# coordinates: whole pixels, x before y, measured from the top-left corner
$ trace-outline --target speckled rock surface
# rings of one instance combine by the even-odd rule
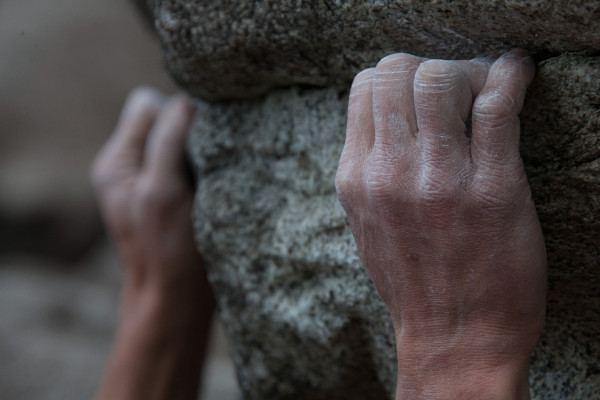
[[[400,0],[222,0],[218,1],[170,0],[148,0],[155,15],[155,24],[163,45],[167,67],[175,79],[190,92],[201,97],[212,99],[250,97],[274,88],[296,84],[325,86],[350,80],[355,73],[390,53],[401,51],[432,58],[457,58],[491,54],[512,47],[521,47],[532,50],[540,59],[567,51],[600,51],[600,0],[521,0],[499,1],[478,0],[428,1]]]
[[[439,58],[472,57],[520,45],[535,54],[539,70],[522,114],[522,152],[547,241],[550,267],[547,326],[532,359],[531,384],[535,399],[600,399],[600,56],[600,1],[424,1],[235,1],[149,0],[169,71],[188,92],[206,99],[251,98],[207,105],[206,113],[197,120],[189,148],[199,179],[194,218],[199,246],[206,258],[227,333],[231,341],[241,387],[247,398],[266,399],[304,398],[317,399],[390,398],[395,386],[395,357],[393,332],[387,311],[362,269],[344,214],[336,200],[333,181],[344,138],[348,82],[360,68],[374,65],[380,57],[398,51]]]
[[[549,257],[549,285],[546,327],[534,356],[531,380],[538,399],[600,399],[600,57],[564,55],[541,63],[522,115],[522,151],[539,216],[543,226]]]
[[[335,89],[303,91],[296,89],[276,92],[261,100],[223,104],[210,107],[204,117],[198,120],[191,141],[191,149],[195,166],[201,177],[195,207],[195,220],[198,243],[209,265],[209,277],[219,300],[221,316],[231,341],[241,387],[249,398],[305,398],[309,399],[356,398],[385,398],[395,387],[395,356],[393,331],[387,310],[361,266],[344,212],[337,202],[333,181],[344,136],[347,97]]]

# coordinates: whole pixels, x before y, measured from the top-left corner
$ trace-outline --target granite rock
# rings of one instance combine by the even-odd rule
[[[291,84],[325,86],[348,82],[359,70],[372,65],[385,55],[401,51],[431,58],[470,58],[518,47],[531,50],[538,59],[568,51],[600,51],[600,0],[530,0],[491,1],[483,0],[422,1],[406,0],[273,0],[168,1],[148,0],[154,14],[155,25],[163,46],[167,68],[176,80],[194,95],[209,99],[240,98],[255,96],[277,87],[285,87]]]
[[[531,381],[538,399],[600,399],[600,127],[600,58],[566,54],[540,63],[536,79],[530,89],[522,116],[522,152],[539,217],[542,223],[548,252],[549,280],[546,326],[539,345],[533,357]]]
[[[358,69],[375,64],[385,54],[402,51],[428,57],[461,58],[480,56],[520,45],[535,55],[538,71],[522,113],[522,153],[548,247],[549,283],[547,324],[532,360],[531,385],[534,399],[581,399],[600,398],[600,187],[600,1],[423,1],[230,1],[148,1],[161,40],[168,70],[185,89],[199,98],[227,100],[207,105],[197,119],[188,149],[199,179],[193,218],[198,244],[206,259],[227,334],[231,340],[241,386],[246,398],[390,398],[395,386],[395,357],[393,329],[386,309],[362,268],[345,216],[336,199],[333,181],[344,138],[348,84]]]
[[[194,217],[198,243],[209,267],[209,277],[218,299],[221,317],[231,342],[241,388],[248,398],[308,398],[312,399],[351,398],[385,398],[395,387],[395,350],[393,328],[386,308],[361,266],[344,212],[338,204],[333,183],[340,151],[343,144],[347,96],[345,91],[330,89],[304,91],[292,89],[275,92],[263,99],[213,105],[196,121],[190,147],[199,178]]]

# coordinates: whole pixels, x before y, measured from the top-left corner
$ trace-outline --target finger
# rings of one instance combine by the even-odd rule
[[[138,88],[131,92],[124,106],[113,134],[102,151],[100,156],[102,164],[113,170],[124,170],[134,173],[140,168],[143,163],[145,144],[148,135],[165,102],[166,97],[158,91],[147,88]]]
[[[358,73],[353,82],[349,98],[348,115],[346,138],[344,149],[347,155],[355,159],[360,158],[364,159],[369,152],[373,145],[374,139],[373,110],[372,104],[373,96],[373,80],[374,68],[369,68]]]
[[[413,143],[417,125],[414,108],[413,85],[414,76],[418,66],[426,59],[402,53],[386,56],[377,64],[373,80],[373,112],[376,116],[374,120],[375,132],[375,148],[393,150],[397,156],[401,157],[403,153],[408,151]]]
[[[443,170],[449,171],[454,170],[470,159],[469,150],[469,142],[466,123],[470,115],[473,100],[483,86],[489,70],[490,61],[483,59],[468,61],[458,61],[430,60],[422,63],[415,74],[414,85],[414,99],[418,130],[418,140],[422,149],[422,154],[426,162]]]
[[[490,69],[499,56],[493,55],[494,56],[478,58],[467,60],[453,61],[460,66],[468,79],[473,101],[477,97],[484,86]]]
[[[347,197],[356,197],[352,194],[356,191],[356,183],[362,181],[363,168],[374,141],[374,133],[372,100],[373,96],[372,81],[374,69],[370,68],[359,72],[354,79],[349,97],[348,114],[345,142],[336,175],[336,191],[343,205],[343,199]]]
[[[147,150],[145,168],[152,173],[165,174],[180,174],[185,170],[186,160],[185,146],[195,109],[193,103],[184,95],[177,95],[170,100],[163,111],[159,116],[150,134]]]
[[[520,160],[519,149],[519,141],[520,129],[518,115],[522,108],[527,88],[533,79],[535,71],[534,62],[525,51],[517,49],[505,54],[496,61],[491,68],[485,85],[476,99],[472,111],[472,124],[473,130],[471,148],[471,157],[476,165],[484,164],[490,166],[508,164]]]

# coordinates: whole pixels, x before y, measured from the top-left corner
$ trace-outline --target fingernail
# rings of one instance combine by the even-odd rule
[[[523,49],[519,48],[515,48],[508,52],[505,56],[508,57],[518,59],[522,59],[530,57],[529,53]]]

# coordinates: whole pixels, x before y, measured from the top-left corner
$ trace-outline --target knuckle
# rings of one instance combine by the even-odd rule
[[[451,208],[456,198],[457,186],[447,174],[436,168],[431,167],[424,170],[421,174],[418,185],[418,196],[420,204],[428,209],[438,210]]]
[[[421,62],[421,58],[405,53],[396,53],[387,56],[381,59],[378,63],[376,67],[377,72],[386,71],[392,71],[405,70],[409,68],[413,68]]]
[[[91,169],[90,175],[90,179],[92,183],[96,190],[101,192],[107,190],[112,184],[112,180],[109,168],[101,157],[98,157],[94,162]]]
[[[479,208],[484,209],[500,209],[504,207],[507,203],[505,199],[503,198],[502,193],[498,186],[490,183],[487,183],[480,186],[477,190],[473,192],[473,196]]]
[[[479,172],[474,176],[471,194],[477,208],[485,212],[491,212],[505,216],[510,215],[518,202],[529,189],[524,169],[520,165],[501,165],[489,166],[485,168],[484,172]]]
[[[474,205],[473,209],[476,210],[480,213],[490,214],[490,213],[498,215],[502,217],[506,216],[508,217],[512,212],[513,206],[513,202],[503,189],[504,185],[498,185],[492,182],[487,182],[480,185],[477,190],[473,191],[471,195]]]
[[[124,204],[116,205],[113,204],[111,207],[108,207],[103,210],[104,217],[107,227],[113,236],[119,241],[124,241],[133,236],[136,229],[136,224],[128,208]]]
[[[353,184],[352,180],[349,175],[350,175],[348,169],[344,168],[340,165],[336,173],[335,178],[335,187],[338,197],[342,196],[350,192]]]
[[[461,68],[454,62],[442,60],[429,60],[421,63],[416,72],[414,84],[415,90],[432,93],[449,91],[457,87],[464,78],[464,74]]]
[[[380,162],[371,163],[366,172],[365,180],[367,199],[369,203],[369,207],[375,210],[384,210],[388,208],[397,200],[398,192],[394,174],[392,169],[388,168],[385,162]]]
[[[338,168],[335,179],[335,186],[338,199],[343,208],[348,212],[352,210],[353,206],[357,200],[362,189],[361,180],[351,168],[343,167],[340,163],[340,168]]]
[[[374,85],[386,86],[388,81],[395,81],[412,79],[412,73],[418,66],[421,61],[420,58],[404,53],[397,53],[385,57],[379,61],[375,69],[373,80]]]
[[[136,208],[140,210],[144,214],[159,216],[162,216],[169,213],[176,204],[175,200],[169,191],[163,189],[162,185],[153,179],[146,179],[141,183],[137,189],[135,198]]]
[[[474,103],[472,114],[472,122],[478,124],[483,127],[488,128],[498,128],[506,126],[512,123],[517,117],[517,106],[513,98],[509,95],[501,91],[495,91],[478,96]]]

